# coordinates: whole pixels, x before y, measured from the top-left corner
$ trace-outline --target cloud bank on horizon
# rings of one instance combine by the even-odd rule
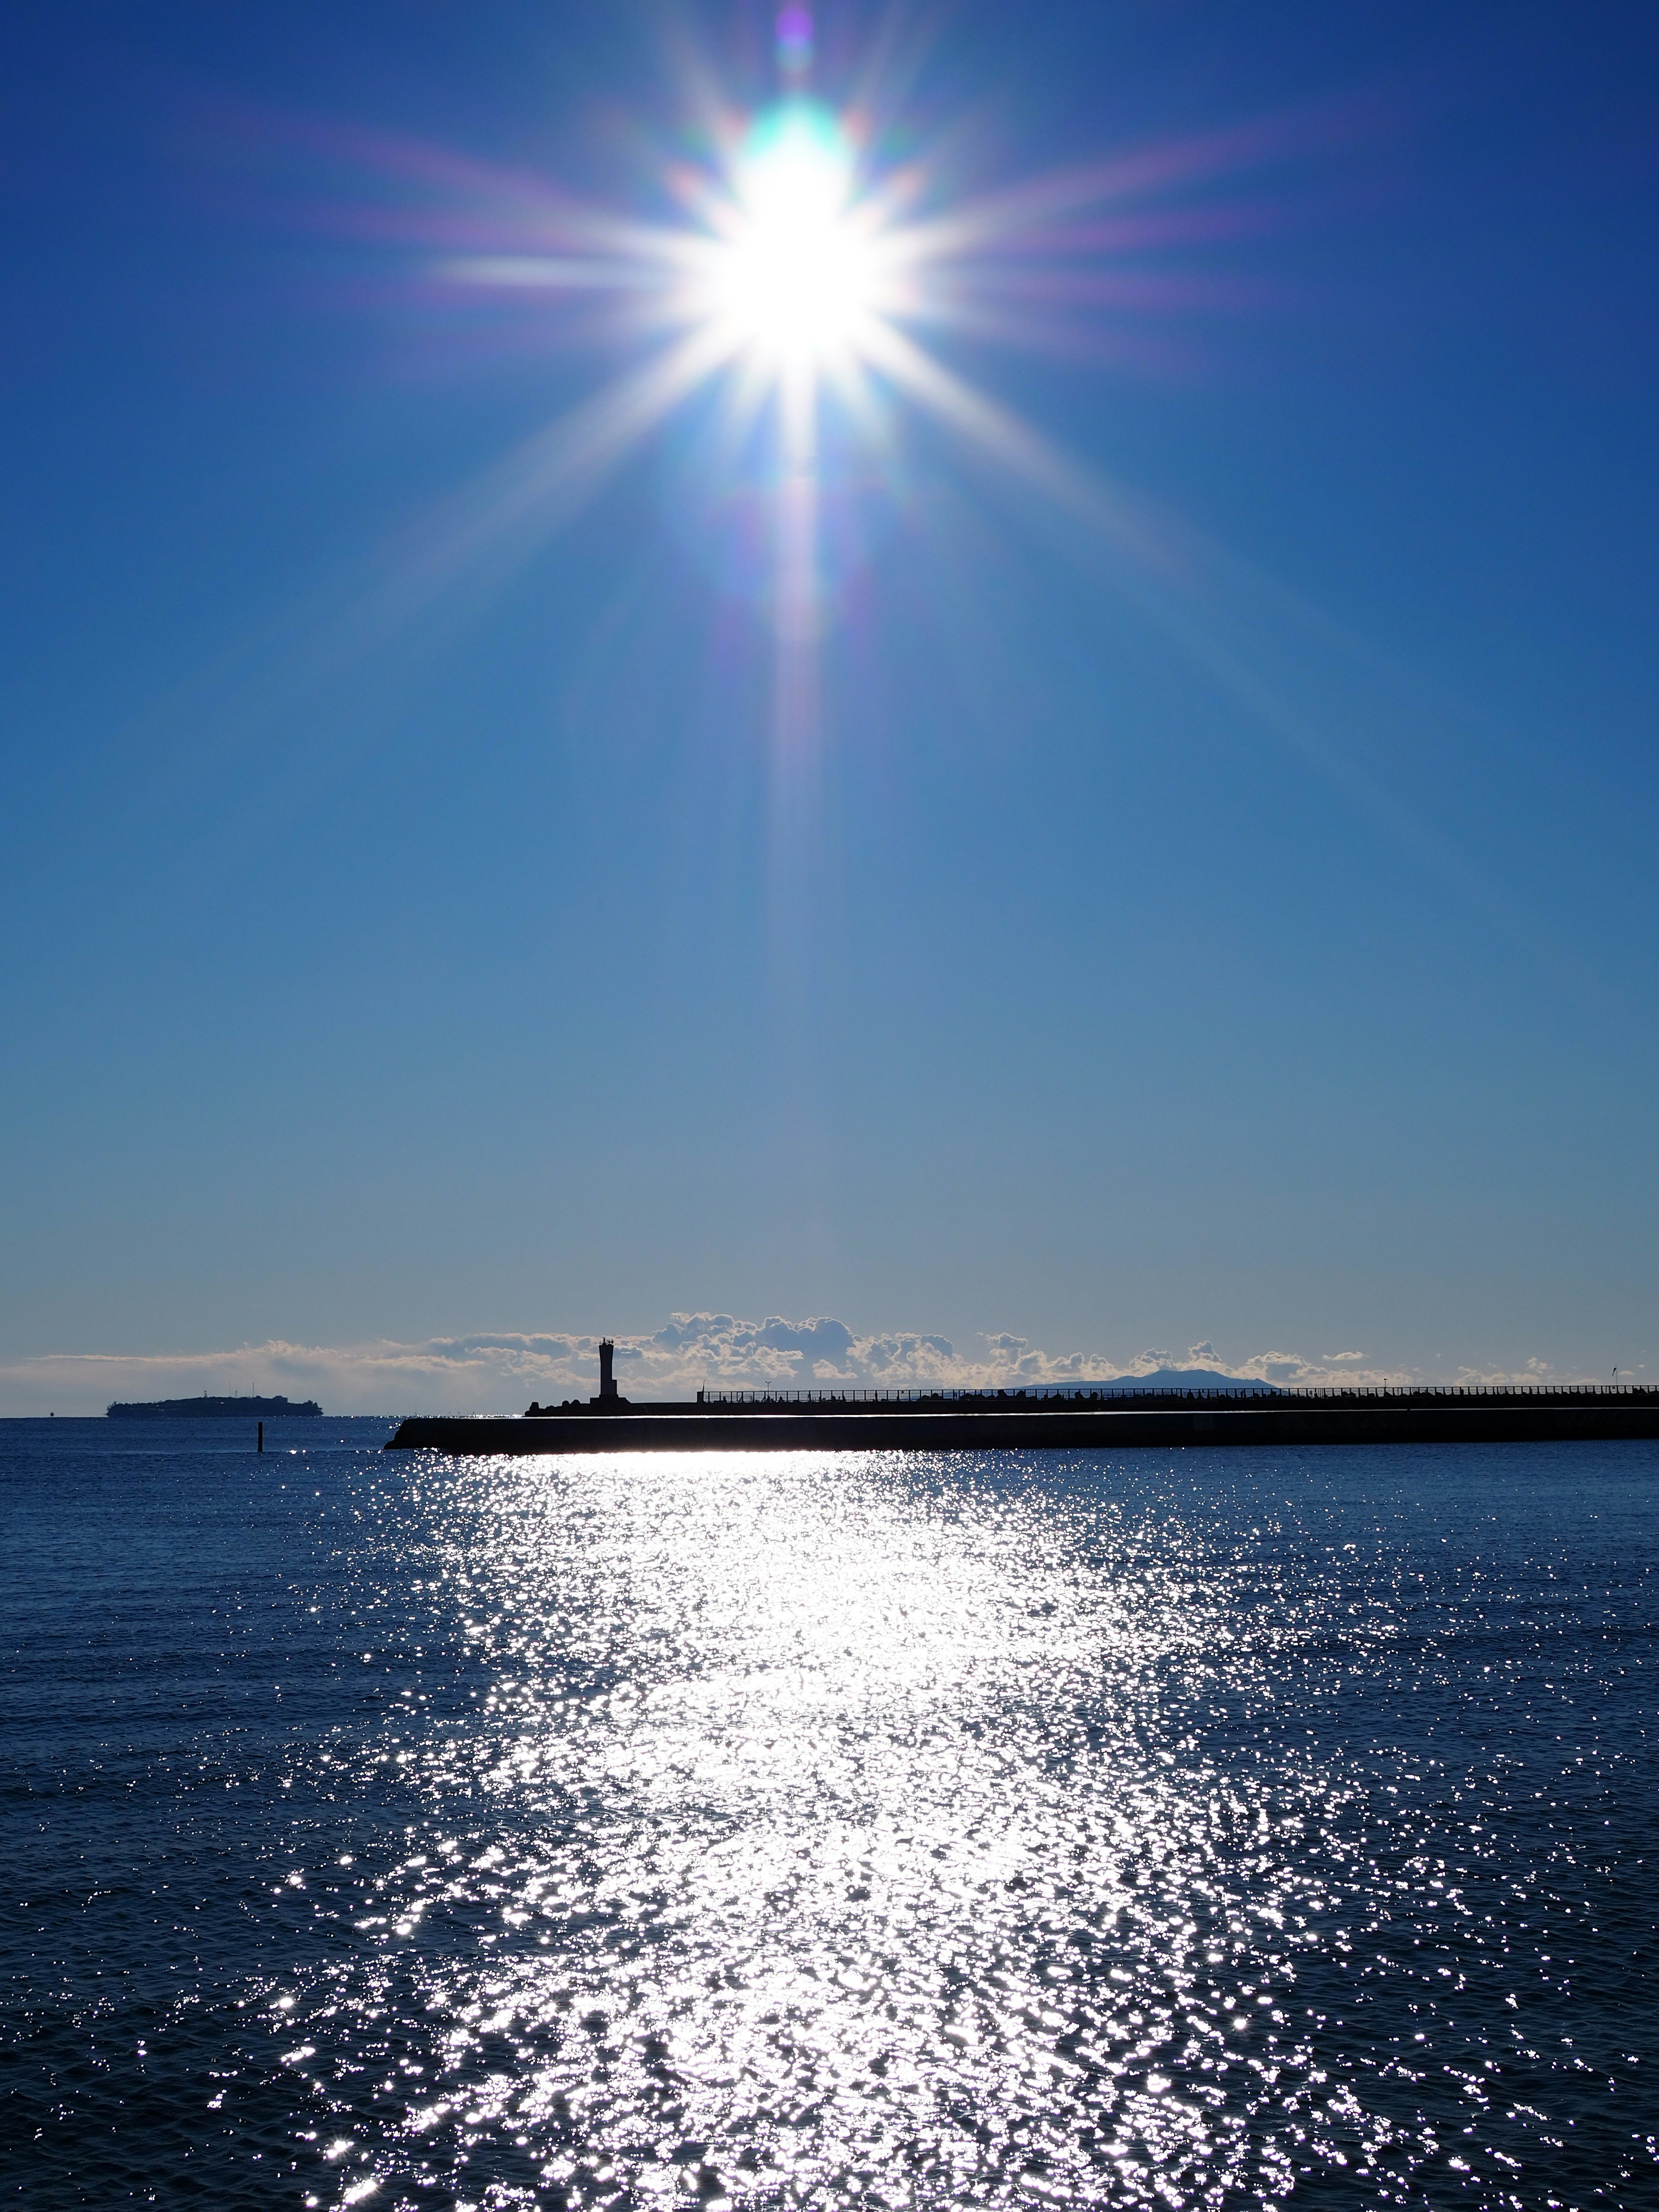
[[[237,1392],[318,1398],[330,1413],[500,1413],[592,1394],[598,1388],[598,1334],[498,1332],[402,1343],[383,1340],[344,1346],[304,1346],[277,1340],[229,1350],[140,1355],[101,1352],[47,1354],[0,1367],[0,1412],[96,1414],[111,1401]],[[981,1335],[978,1353],[963,1352],[945,1336],[899,1329],[862,1335],[835,1317],[747,1321],[723,1313],[676,1314],[653,1334],[617,1336],[617,1380],[625,1395],[638,1399],[691,1397],[699,1387],[1016,1387],[1149,1376],[1160,1371],[1199,1370],[1277,1385],[1398,1383],[1419,1378],[1376,1365],[1357,1349],[1303,1355],[1273,1349],[1230,1359],[1205,1340],[1178,1350],[1148,1348],[1129,1359],[1102,1351],[1048,1352],[1007,1331]],[[1470,1383],[1559,1379],[1547,1362],[1536,1358],[1503,1374],[1461,1367],[1432,1379]]]

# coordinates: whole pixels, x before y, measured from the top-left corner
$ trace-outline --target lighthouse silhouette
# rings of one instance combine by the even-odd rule
[[[618,1395],[613,1368],[615,1348],[614,1341],[607,1338],[600,1340],[599,1347],[600,1375],[599,1400],[602,1404],[618,1402]]]

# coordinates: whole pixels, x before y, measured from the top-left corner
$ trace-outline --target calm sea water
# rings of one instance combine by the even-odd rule
[[[243,1424],[1,1423],[4,2188],[23,2205],[480,2207],[662,2204],[1659,2206],[1655,1996],[1659,1839],[1653,1700],[1659,1571],[1659,1446],[1641,1445],[917,1458],[810,1455],[468,1462],[380,1454],[386,1424],[269,1423],[263,1459]]]

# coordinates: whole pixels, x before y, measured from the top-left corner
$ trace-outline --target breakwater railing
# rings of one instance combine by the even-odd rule
[[[969,1410],[1168,1407],[1188,1404],[1262,1407],[1276,1404],[1337,1407],[1391,1406],[1404,1409],[1452,1404],[1571,1406],[1609,1402],[1659,1404],[1659,1386],[1609,1383],[1346,1387],[1252,1385],[1231,1389],[1036,1385],[1008,1389],[918,1386],[902,1389],[699,1389],[696,1402],[700,1407],[759,1411],[792,1407]]]

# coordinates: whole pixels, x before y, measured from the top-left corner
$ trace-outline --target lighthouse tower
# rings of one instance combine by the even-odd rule
[[[607,1338],[601,1340],[599,1346],[600,1374],[599,1400],[603,1406],[619,1401],[613,1367],[615,1346],[613,1340]]]

